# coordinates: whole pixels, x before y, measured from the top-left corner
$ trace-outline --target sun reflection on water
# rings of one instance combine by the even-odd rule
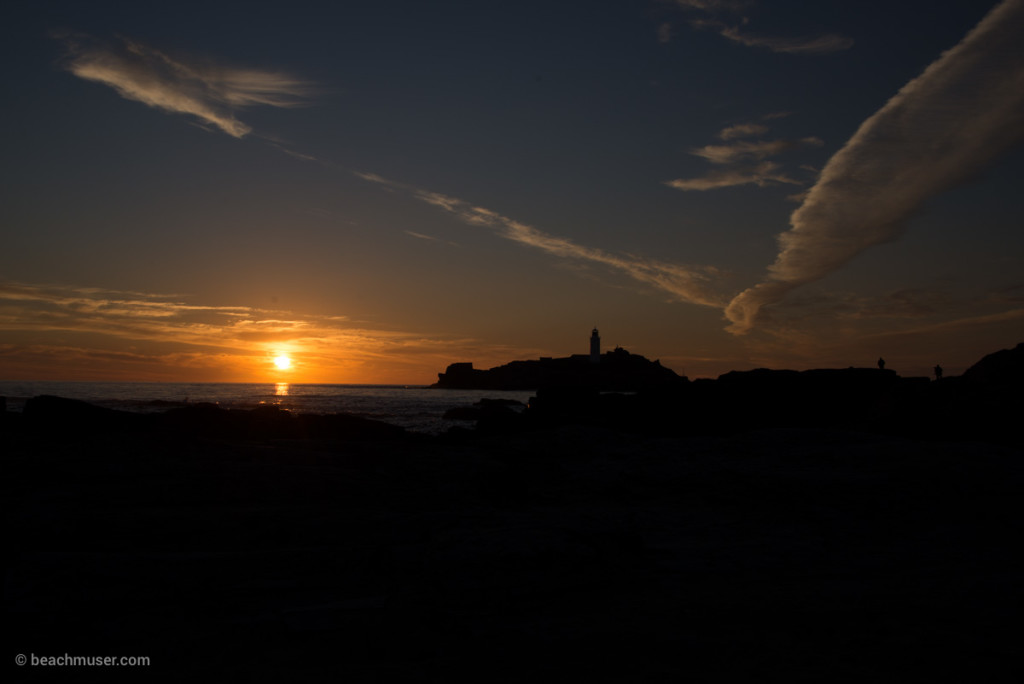
[[[281,397],[289,395],[289,383],[285,382],[277,382],[275,386],[275,396]]]

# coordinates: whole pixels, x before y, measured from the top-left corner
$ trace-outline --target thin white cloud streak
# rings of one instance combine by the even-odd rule
[[[436,242],[439,238],[410,230],[404,230],[405,234],[420,240]]]
[[[699,22],[699,28],[710,27],[716,29],[720,36],[748,47],[761,48],[766,48],[773,52],[788,54],[827,54],[845,50],[850,48],[855,44],[852,39],[834,34],[830,34],[814,37],[794,39],[770,36],[761,36],[743,33],[736,27],[723,25],[716,22]]]
[[[164,318],[182,315],[213,314],[223,316],[248,316],[254,311],[248,307],[235,307],[190,305],[167,300],[180,299],[180,295],[163,295],[95,288],[67,288],[59,286],[46,286],[15,283],[0,283],[0,303],[21,302],[39,303],[78,313],[93,313],[107,315],[126,315],[145,318]]]
[[[702,10],[708,12],[717,12],[721,11],[730,12],[738,12],[748,7],[752,4],[752,0],[675,0],[675,4],[684,9]]]
[[[251,132],[252,128],[236,118],[234,110],[257,105],[288,108],[304,105],[313,91],[313,84],[280,72],[227,67],[210,63],[191,62],[176,58],[137,42],[123,39],[117,44],[108,44],[82,34],[62,36],[67,50],[62,66],[80,78],[105,84],[115,90],[123,97],[164,111],[190,115],[238,139]]]
[[[309,162],[322,163],[322,160],[312,155],[295,151],[277,142],[272,142],[271,145],[287,155],[300,160]]]
[[[718,135],[726,144],[713,144],[691,150],[691,154],[719,166],[729,165],[733,168],[713,171],[701,177],[665,181],[665,186],[684,191],[705,191],[751,184],[763,187],[779,184],[804,185],[804,183],[785,174],[780,165],[765,158],[796,148],[823,145],[823,141],[815,137],[807,137],[800,139],[782,139],[755,141],[737,140],[742,137],[767,132],[768,127],[760,124],[747,123],[728,127],[721,130]]]
[[[719,138],[723,140],[732,140],[737,138],[757,136],[766,133],[770,128],[761,124],[752,123],[736,124],[723,129],[719,133]]]
[[[617,255],[598,249],[584,246],[562,237],[553,236],[491,210],[473,205],[463,200],[392,181],[371,173],[355,172],[358,177],[393,190],[400,190],[419,200],[446,211],[465,223],[490,229],[502,238],[540,250],[550,255],[605,266],[670,295],[673,300],[715,307],[723,307],[727,300],[715,290],[715,281],[720,275],[718,269],[708,266],[686,266],[630,255]]]
[[[487,209],[474,206],[462,200],[437,193],[418,190],[413,195],[420,200],[441,208],[469,224],[490,228],[503,238],[540,250],[554,256],[598,264],[623,273],[640,282],[653,286],[670,295],[674,300],[718,307],[724,305],[724,299],[712,289],[712,280],[718,273],[716,268],[684,266],[630,255],[618,255],[578,244],[568,239],[551,235]]]
[[[899,238],[910,219],[928,199],[971,179],[1005,150],[1024,139],[1024,0],[1006,0],[990,12],[962,41],[926,68],[863,124],[843,148],[830,159],[801,206],[791,215],[791,229],[779,236],[781,249],[765,280],[735,297],[726,309],[730,331],[741,335],[754,327],[760,308],[781,300],[794,288],[820,279],[844,265],[864,249]]]
[[[765,187],[778,183],[797,185],[803,185],[803,183],[784,174],[778,164],[768,161],[764,161],[759,164],[712,172],[702,177],[686,179],[677,179],[664,182],[669,187],[684,191],[704,191],[750,184]]]
[[[823,146],[823,141],[815,137],[808,137],[798,140],[779,139],[767,141],[737,141],[727,145],[709,145],[693,150],[691,154],[705,159],[714,164],[729,164],[747,160],[760,160],[800,146]]]
[[[746,32],[717,18],[723,14],[738,14],[755,3],[739,0],[676,0],[675,4],[684,11],[703,13],[707,18],[694,19],[689,22],[694,29],[714,31],[722,37],[745,46],[755,48],[765,48],[773,52],[788,54],[826,54],[845,50],[853,47],[854,41],[847,37],[835,34],[826,34],[818,36],[795,38],[759,35]],[[741,22],[746,25],[749,20],[745,15]]]

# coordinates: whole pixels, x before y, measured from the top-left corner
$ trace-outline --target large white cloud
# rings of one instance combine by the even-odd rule
[[[971,179],[1001,153],[1024,139],[1024,0],[1005,0],[988,14],[958,45],[943,54],[860,126],[848,143],[828,161],[817,182],[791,217],[791,228],[779,237],[780,251],[765,280],[735,297],[725,309],[732,333],[745,333],[754,326],[761,307],[780,301],[793,289],[826,276],[869,247],[896,239],[904,230],[909,219],[930,198]]]

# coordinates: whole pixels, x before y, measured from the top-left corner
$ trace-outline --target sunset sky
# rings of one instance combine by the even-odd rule
[[[712,377],[732,369],[872,366],[880,355],[902,375],[927,375],[936,362],[955,375],[984,355],[1024,339],[1024,0],[708,0],[340,1],[335,3],[37,2],[5,9],[0,207],[0,379],[430,383],[450,361],[472,361],[481,369],[518,359],[586,353],[591,327],[599,327],[606,349],[619,345],[692,377]]]

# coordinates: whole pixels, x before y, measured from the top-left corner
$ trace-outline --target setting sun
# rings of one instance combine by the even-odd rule
[[[292,364],[291,358],[283,354],[276,357],[273,362],[277,368],[281,370],[285,370],[290,368]]]

